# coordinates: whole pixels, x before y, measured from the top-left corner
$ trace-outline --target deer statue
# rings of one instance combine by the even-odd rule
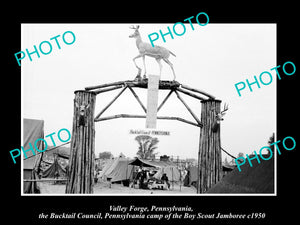
[[[224,117],[226,113],[226,112],[228,109],[228,104],[225,103],[223,111],[219,112],[221,113],[216,113],[215,109],[210,110],[213,111],[215,114],[215,120],[212,127],[212,131],[215,132],[218,130],[220,123],[220,122],[224,120],[223,116]]]
[[[159,46],[156,46],[152,47],[151,44],[143,42],[140,35],[139,30],[139,25],[135,27],[131,26],[130,28],[135,30],[134,33],[129,36],[131,38],[135,38],[136,40],[136,44],[139,51],[139,55],[133,58],[134,63],[138,70],[138,74],[135,79],[141,79],[140,73],[141,75],[141,73],[142,68],[138,67],[135,61],[138,58],[142,57],[143,59],[144,70],[144,74],[143,78],[145,79],[146,77],[146,73],[145,56],[147,56],[155,58],[159,65],[160,73],[161,76],[161,72],[162,68],[161,59],[162,59],[171,67],[173,74],[174,78],[173,80],[177,79],[176,78],[172,63],[168,60],[168,59],[170,55],[171,54],[176,57],[176,55],[167,49],[163,47]]]

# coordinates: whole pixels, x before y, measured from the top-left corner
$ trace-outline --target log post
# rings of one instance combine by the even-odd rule
[[[207,191],[211,186],[219,181],[222,177],[222,167],[220,135],[220,126],[217,130],[213,130],[213,126],[215,122],[215,112],[219,114],[220,110],[221,100],[210,99],[201,101],[201,121],[203,125],[200,132],[200,139],[198,157],[198,172],[197,189],[197,193],[203,193]]]
[[[67,183],[65,193],[93,193],[94,175],[94,157],[95,141],[94,143],[95,136],[94,115],[94,111],[96,98],[96,94],[92,92],[79,90],[81,91],[75,91],[74,107],[72,136],[70,149],[69,168],[68,172]]]

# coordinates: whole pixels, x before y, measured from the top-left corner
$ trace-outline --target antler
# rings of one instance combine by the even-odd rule
[[[139,25],[136,26],[136,27],[133,25],[132,25],[128,28],[133,29],[139,29]]]
[[[225,102],[223,111],[219,112],[223,115],[225,115],[225,113],[228,109],[228,103],[227,105]]]

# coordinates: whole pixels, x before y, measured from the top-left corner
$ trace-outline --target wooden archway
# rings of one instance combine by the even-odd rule
[[[88,87],[83,90],[75,91],[73,123],[70,157],[70,164],[66,188],[66,193],[93,193],[94,167],[95,135],[95,122],[120,118],[146,118],[146,115],[141,115],[119,114],[106,117],[100,117],[117,99],[128,88],[146,114],[147,110],[133,88],[147,88],[148,80],[143,80],[128,80]],[[175,81],[169,81],[159,80],[159,90],[170,90],[157,109],[159,111],[174,92],[181,103],[184,105],[195,121],[189,121],[180,117],[164,116],[158,116],[157,119],[170,120],[175,120],[189,124],[200,128],[200,136],[198,158],[198,172],[197,193],[204,193],[214,184],[220,180],[222,176],[221,154],[220,133],[220,129],[214,132],[212,128],[215,121],[215,114],[220,112],[221,101],[215,99],[215,97],[201,90],[193,88]],[[117,89],[121,89],[119,93],[94,117],[94,112],[96,100],[96,95]],[[184,94],[197,99],[201,101],[201,121],[197,116],[183,99],[180,93]]]

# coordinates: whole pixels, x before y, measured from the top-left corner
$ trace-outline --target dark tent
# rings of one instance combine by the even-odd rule
[[[169,166],[176,167],[176,164],[172,163],[174,162],[168,161],[159,161],[149,160],[137,158],[135,159],[130,163],[129,164],[131,165],[147,167],[165,167]]]
[[[29,142],[33,147],[35,142],[35,141],[40,138],[44,139],[44,121],[42,120],[26,119],[24,117],[23,122],[23,146],[24,150],[26,150],[30,149]],[[36,156],[32,151],[27,151],[26,153],[27,159],[22,153],[23,159],[23,179],[26,180],[33,180],[38,178],[38,173],[39,173],[38,169],[42,154],[36,154],[39,152],[35,152]],[[24,181],[23,184],[23,192],[26,193],[40,193],[40,191],[36,182],[32,181]],[[44,142],[42,141],[38,141],[37,144],[38,149],[44,149]]]
[[[156,167],[155,165],[148,160],[140,159],[141,158],[137,158],[135,159],[130,163],[128,164],[136,166],[149,167]]]
[[[53,164],[48,168],[44,171],[43,170],[43,174],[42,177],[44,178],[48,178],[65,177],[66,175],[66,170],[59,164],[58,159],[59,158],[55,157]]]
[[[180,171],[178,169],[176,165],[172,162],[168,160],[160,161],[149,160],[137,158],[136,159],[132,161],[132,162],[128,164],[131,165],[146,167],[150,167],[157,168],[158,170],[156,174],[154,176],[155,178],[160,179],[163,174],[165,173],[170,181],[180,181],[181,179]]]

